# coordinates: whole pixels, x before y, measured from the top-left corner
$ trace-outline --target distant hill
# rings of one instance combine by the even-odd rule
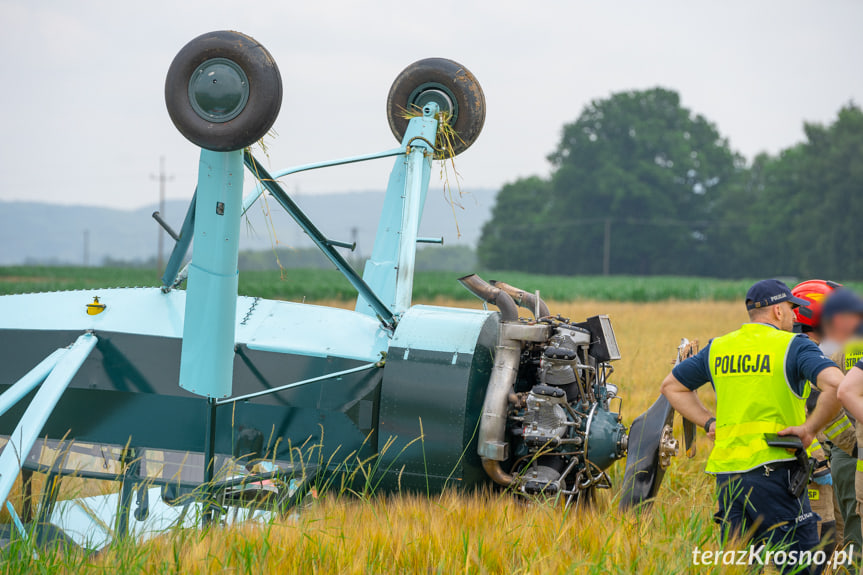
[[[98,265],[106,259],[129,261],[144,261],[156,255],[158,225],[150,218],[155,206],[132,210],[111,209],[92,206],[73,206],[31,202],[0,202],[0,266],[31,263],[52,264],[83,264],[84,231],[89,229],[90,265]],[[367,256],[371,251],[384,196],[382,190],[312,195],[298,194],[293,198],[321,229],[333,239],[350,241],[356,227],[359,255]],[[453,211],[439,187],[432,185],[425,206],[420,234],[424,236],[444,236],[446,245],[475,247],[484,222],[489,219],[496,192],[491,190],[466,190],[460,201],[464,208]],[[281,247],[310,247],[312,243],[273,200],[268,198],[275,235]],[[267,222],[259,205],[255,205],[249,212],[241,241],[241,250],[264,250],[272,247]],[[187,202],[171,201],[166,203],[165,218],[178,230],[187,208]],[[166,236],[166,254],[173,242]],[[457,238],[456,221],[462,237]]]

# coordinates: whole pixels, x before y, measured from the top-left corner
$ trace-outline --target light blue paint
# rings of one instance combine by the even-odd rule
[[[0,296],[0,326],[8,330],[113,332],[178,339],[182,337],[186,291],[177,289],[163,295],[159,288],[113,288],[105,289]],[[298,303],[240,296],[236,299],[236,344],[247,344],[252,349],[282,353],[351,359],[366,362],[377,361],[389,345],[389,332],[374,318],[348,310]],[[98,295],[107,308],[99,315],[91,316],[86,313],[86,305]]]
[[[388,328],[392,328],[396,322],[393,312],[387,307],[334,246],[335,244],[321,232],[284,190],[278,182],[268,172],[250,153],[246,152],[244,156],[245,165],[254,173],[257,180],[270,192],[274,199],[278,202],[303,230],[321,251],[368,303],[373,309],[375,314]]]
[[[11,502],[7,501],[6,504],[7,509],[13,521],[14,525],[18,531],[22,539],[26,542],[28,539],[28,535],[23,524],[14,507]]]
[[[190,392],[207,397],[226,397],[231,395],[235,337],[238,275],[238,260],[243,184],[243,151],[221,152],[201,150],[195,213],[193,258],[190,265],[187,287],[179,385]]]
[[[402,144],[409,152],[407,157],[397,159],[390,176],[372,254],[365,267],[363,278],[381,300],[397,314],[404,313],[410,306],[417,235],[427,193],[433,157],[432,146],[436,139],[438,123],[434,116],[437,112],[437,104],[431,103],[424,108],[424,115],[410,120]],[[359,296],[355,310],[372,316],[374,312],[365,299]]]
[[[396,330],[391,346],[406,348],[405,359],[407,359],[407,350],[422,350],[452,353],[457,360],[457,354],[473,354],[481,331],[489,317],[498,313],[490,311],[449,308],[434,306],[416,305],[409,309],[403,316]]]
[[[417,234],[421,217],[421,213],[428,186],[428,179],[425,168],[430,168],[433,151],[424,146],[413,146],[409,155],[406,170],[406,186],[403,205],[400,242],[398,256],[395,302],[394,310],[398,315],[410,308],[411,304],[416,252]]]
[[[5,502],[21,468],[21,464],[33,447],[34,443],[60,398],[98,341],[97,337],[87,332],[79,337],[70,347],[49,374],[25,411],[20,421],[11,435],[8,442],[0,455],[0,501]]]
[[[57,526],[78,545],[88,550],[98,550],[103,548],[113,540],[113,533],[106,527],[114,524],[119,504],[119,494],[109,494],[66,500],[57,502],[49,519],[50,523]],[[203,505],[195,500],[186,505],[170,505],[161,498],[161,487],[148,488],[149,512],[142,521],[137,520],[131,513],[128,527],[130,536],[140,543],[162,534],[172,529],[183,528],[191,529],[199,526],[203,512]],[[221,520],[227,525],[235,525],[252,521],[266,524],[274,518],[273,512],[247,507],[226,506]]]
[[[279,171],[271,174],[273,179],[277,180],[283,177],[297,173],[307,171],[329,167],[349,164],[406,154],[405,147],[399,147],[381,152],[349,157],[336,160],[319,162],[297,166]],[[255,203],[264,192],[264,188],[260,183],[256,183],[254,191],[244,199],[243,206],[243,214]]]
[[[0,396],[0,417],[4,414],[19,401],[37,386],[45,380],[60,359],[66,353],[66,349],[57,349],[21,378]]]
[[[182,264],[190,247],[194,232],[195,213],[197,194],[197,189],[192,198],[183,222],[179,237],[172,250],[162,278],[163,289],[168,290],[172,289],[176,280]]]
[[[101,288],[84,290],[0,296],[0,327],[10,330],[57,331],[82,331],[89,330],[180,338],[183,331],[183,320],[186,291],[177,290],[164,294],[157,288]],[[93,301],[95,295],[107,307],[98,315],[88,315],[86,306]]]
[[[237,343],[244,343],[253,350],[304,355],[314,357],[336,357],[367,362],[377,361],[389,345],[389,334],[375,318],[347,310],[289,302],[276,302],[260,299],[248,321],[238,328]]]

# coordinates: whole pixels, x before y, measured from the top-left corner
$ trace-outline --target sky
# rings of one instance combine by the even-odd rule
[[[216,0],[124,2],[0,0],[2,87],[0,91],[0,199],[135,208],[156,203],[159,156],[166,158],[169,198],[190,198],[195,184],[198,150],[175,130],[164,107],[164,77],[175,54],[189,40],[210,30],[233,29],[253,36],[271,52],[280,68],[285,94],[268,155],[272,169],[391,148],[395,144],[385,116],[386,93],[397,74],[412,61],[433,56],[452,58],[473,72],[483,87],[487,103],[486,124],[477,142],[456,160],[466,188],[496,188],[517,178],[550,172],[546,157],[555,148],[563,124],[575,119],[586,104],[617,91],[661,86],[681,92],[683,105],[715,122],[734,148],[749,158],[762,151],[774,153],[803,139],[803,121],[829,123],[843,104],[863,101],[863,2],[779,0],[705,2],[694,0],[561,0],[508,1],[436,0],[432,2],[294,0],[229,2]],[[298,175],[284,182],[296,195],[384,188],[392,160],[379,161]]]

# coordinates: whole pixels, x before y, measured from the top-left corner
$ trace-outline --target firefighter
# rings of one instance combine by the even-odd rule
[[[848,288],[835,291],[825,302],[822,317],[826,337],[833,346],[839,348],[836,358],[846,373],[840,389],[840,398],[847,411],[855,418],[859,420],[861,410],[860,405],[863,400],[863,352],[863,339],[858,335],[863,324],[863,300]],[[858,518],[863,517],[863,452],[859,449],[863,444],[863,426],[855,424],[856,434],[857,458],[855,468],[855,502]],[[859,533],[861,526],[859,518],[855,526]],[[863,545],[858,541],[858,552],[863,549]],[[851,527],[846,525],[846,531],[850,531]]]
[[[718,502],[717,522],[721,524],[723,542],[731,536],[751,535],[755,541],[773,545],[785,545],[799,552],[815,549],[819,543],[816,514],[812,512],[805,488],[810,466],[787,449],[769,445],[776,442],[776,436],[798,436],[804,448],[809,447],[816,435],[840,410],[835,391],[842,379],[842,373],[807,336],[792,333],[795,307],[809,304],[793,295],[787,285],[777,280],[763,280],[753,285],[747,293],[746,306],[751,320],[738,330],[714,339],[696,355],[678,364],[662,383],[662,392],[674,408],[686,418],[715,434],[715,443],[707,464],[707,472],[716,475]],[[710,413],[697,397],[696,389],[711,381],[716,393],[716,416]],[[805,403],[811,389],[807,381],[815,382],[822,391],[816,405],[807,417]]]
[[[843,410],[826,426],[825,431],[819,434],[808,451],[815,461],[812,480],[808,487],[811,508],[821,517],[819,529],[823,548],[827,554],[831,554],[837,542],[854,545],[854,549],[860,549],[860,519],[857,514],[854,484],[856,453],[856,439],[852,421]],[[809,305],[795,308],[795,330],[805,334],[824,350],[825,336],[822,321],[822,310],[825,300],[836,289],[842,287],[838,283],[821,280],[808,280],[797,285],[791,290],[794,296],[808,301]],[[814,407],[819,391],[813,388],[807,401],[807,409]],[[826,446],[823,450],[819,441]]]

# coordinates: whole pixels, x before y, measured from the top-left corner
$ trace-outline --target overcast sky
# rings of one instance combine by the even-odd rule
[[[167,192],[170,198],[190,198],[195,183],[198,151],[175,130],[164,107],[164,76],[175,53],[193,37],[214,29],[235,29],[253,36],[271,51],[281,70],[285,95],[270,152],[272,168],[392,148],[394,141],[385,118],[385,100],[391,82],[403,67],[420,58],[438,56],[458,61],[474,73],[484,88],[488,107],[485,128],[477,143],[456,161],[466,186],[495,188],[518,177],[549,172],[545,157],[555,146],[563,123],[574,119],[586,103],[615,91],[662,86],[680,91],[684,105],[714,121],[736,149],[749,158],[760,151],[775,152],[802,139],[802,121],[830,122],[843,103],[863,101],[863,1],[828,1],[585,1],[372,1],[282,0],[277,2],[235,1],[106,2],[30,0],[0,0],[2,86],[0,90],[0,200],[36,200],[135,208],[156,202],[157,186],[150,179],[162,154],[174,179]],[[392,160],[301,175],[285,183],[300,194],[384,188]]]

